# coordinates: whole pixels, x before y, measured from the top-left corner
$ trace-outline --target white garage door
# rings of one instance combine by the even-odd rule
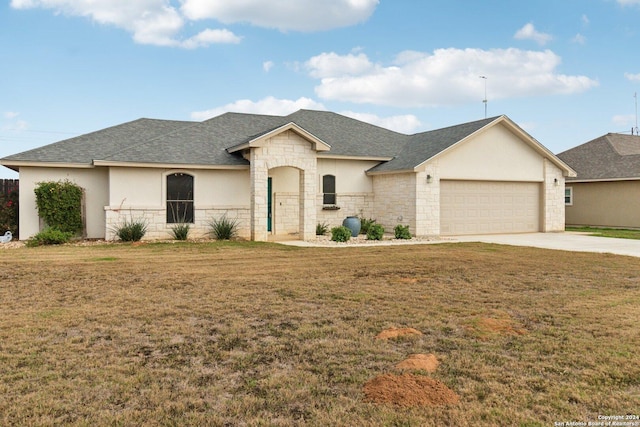
[[[441,234],[446,235],[492,234],[526,232],[536,232],[540,230],[540,183],[468,181],[450,181],[444,180],[440,182]]]

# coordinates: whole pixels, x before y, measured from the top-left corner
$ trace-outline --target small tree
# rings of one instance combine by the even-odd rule
[[[82,207],[83,189],[77,185],[67,180],[63,181],[51,182],[40,182],[34,190],[36,197],[36,203],[39,215],[49,227],[65,232],[76,234],[82,231],[83,227],[82,214]]]

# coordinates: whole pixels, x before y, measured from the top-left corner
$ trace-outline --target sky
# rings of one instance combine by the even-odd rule
[[[555,154],[611,132],[630,133],[637,125],[637,94],[640,90],[640,0],[153,0],[9,0],[0,6],[0,157],[2,157],[140,118],[201,121],[228,111],[285,115],[302,108],[332,111],[407,134],[411,134],[481,119],[505,114]],[[14,171],[0,166],[0,178],[18,178]]]

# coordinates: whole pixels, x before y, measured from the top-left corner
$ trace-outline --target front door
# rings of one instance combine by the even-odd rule
[[[267,192],[268,190],[267,211],[267,231],[270,232],[272,231],[272,178],[268,177],[268,185]]]

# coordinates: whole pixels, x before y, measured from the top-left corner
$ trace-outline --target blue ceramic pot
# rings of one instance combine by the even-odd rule
[[[351,230],[352,237],[357,237],[360,231],[361,227],[361,223],[360,219],[356,216],[347,216],[341,225],[345,226]]]

